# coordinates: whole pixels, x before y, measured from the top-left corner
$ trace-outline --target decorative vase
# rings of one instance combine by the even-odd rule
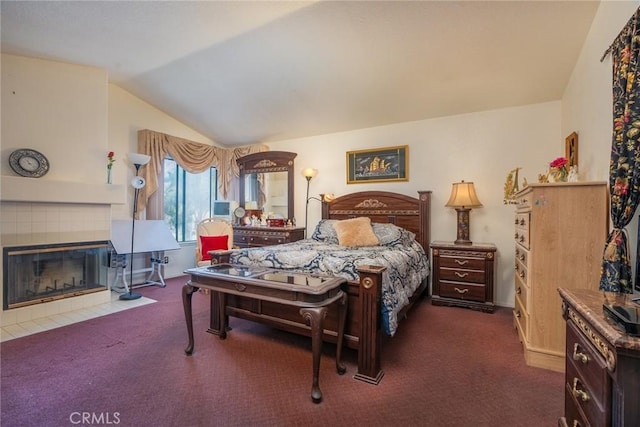
[[[552,182],[566,182],[567,180],[568,174],[566,169],[564,168],[550,168],[550,172],[549,176],[554,178]]]
[[[112,184],[112,169],[108,167],[107,170],[107,181],[106,179],[107,184]]]

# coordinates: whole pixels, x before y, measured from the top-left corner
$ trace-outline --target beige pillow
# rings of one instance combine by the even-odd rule
[[[375,246],[379,245],[379,241],[373,231],[371,224],[370,218],[366,217],[360,217],[351,219],[338,221],[334,225],[340,246]]]

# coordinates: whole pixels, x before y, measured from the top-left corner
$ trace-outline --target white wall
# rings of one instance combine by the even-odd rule
[[[16,148],[32,148],[44,154],[50,162],[50,171],[41,180],[104,182],[107,147],[107,74],[105,70],[56,62],[2,54],[2,158],[0,169],[2,175],[15,175],[8,166],[8,156]]]
[[[536,182],[538,173],[544,172],[549,161],[563,154],[564,146],[560,130],[560,101],[542,104],[391,125],[387,126],[279,142],[270,144],[272,150],[297,151],[296,168],[300,171],[307,167],[318,168],[319,174],[310,182],[310,194],[333,193],[337,196],[357,191],[376,190],[393,191],[417,197],[417,190],[432,190],[432,240],[456,240],[456,211],[444,206],[448,199],[452,183],[462,180],[474,182],[478,195],[484,207],[472,210],[470,237],[472,241],[494,243],[498,246],[495,302],[502,306],[513,306],[513,223],[514,207],[503,203],[503,188],[508,172],[516,167],[523,167],[520,177],[526,177],[529,182]],[[409,182],[346,185],[346,151],[396,145],[409,145]],[[306,181],[299,172],[295,181],[296,205],[296,217],[299,225],[304,223]],[[319,202],[311,200],[309,208],[309,231],[313,229],[321,217]]]

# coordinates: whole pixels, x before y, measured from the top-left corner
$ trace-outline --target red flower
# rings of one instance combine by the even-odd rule
[[[113,151],[109,151],[107,155],[108,160],[107,164],[107,168],[110,169],[111,169],[114,162],[115,162],[115,157],[114,159],[115,154]]]
[[[568,160],[564,157],[559,157],[550,163],[550,167],[553,168],[561,168],[565,167],[568,163]]]

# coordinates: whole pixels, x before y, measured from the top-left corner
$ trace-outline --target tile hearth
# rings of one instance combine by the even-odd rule
[[[111,292],[111,301],[106,303],[86,307],[76,310],[62,313],[5,326],[0,329],[0,343],[14,339],[76,323],[133,308],[138,307],[156,302],[155,300],[145,297],[136,300],[126,301],[119,300],[120,293]]]

